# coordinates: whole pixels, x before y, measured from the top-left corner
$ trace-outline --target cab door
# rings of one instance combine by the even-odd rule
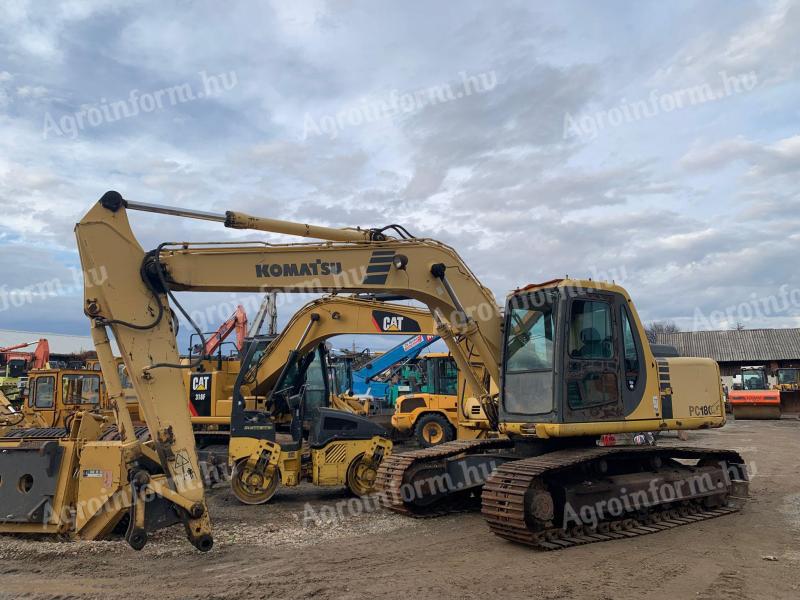
[[[56,426],[56,409],[55,405],[57,392],[56,377],[53,375],[42,375],[35,377],[30,387],[29,406],[36,418],[37,424],[46,427],[52,427]]]
[[[624,413],[621,389],[621,365],[617,303],[613,294],[598,293],[571,298],[566,301],[567,307],[565,315],[563,350],[564,378],[562,391],[564,421],[569,423],[624,420]]]

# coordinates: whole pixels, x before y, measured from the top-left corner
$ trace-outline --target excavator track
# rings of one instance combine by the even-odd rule
[[[734,451],[692,448],[648,447],[622,447],[563,450],[531,458],[506,462],[495,471],[482,488],[482,512],[492,532],[505,539],[542,550],[557,550],[579,545],[640,536],[737,512],[747,495],[746,471],[742,457]],[[708,506],[707,497],[689,497],[623,514],[616,518],[604,518],[588,525],[578,525],[568,528],[556,524],[564,521],[564,514],[558,515],[552,503],[552,494],[559,483],[549,483],[570,470],[589,467],[601,460],[627,459],[648,461],[656,457],[670,459],[693,459],[722,462],[733,467],[741,478],[731,478],[723,503]],[[654,470],[651,477],[658,478],[659,472]],[[602,485],[601,479],[591,483]]]
[[[443,462],[447,459],[463,454],[510,448],[514,445],[510,440],[503,438],[494,439],[458,440],[426,448],[388,456],[381,462],[376,479],[376,489],[381,493],[385,507],[395,512],[417,518],[429,518],[451,513],[462,509],[463,503],[453,498],[433,506],[420,507],[404,500],[403,495],[404,486],[410,485],[410,477],[418,467],[434,463]]]

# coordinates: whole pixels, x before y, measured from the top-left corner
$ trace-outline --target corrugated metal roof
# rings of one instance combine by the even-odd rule
[[[670,345],[676,347],[682,356],[692,356],[712,358],[718,362],[755,362],[790,360],[800,360],[800,328],[788,328],[786,329],[757,329],[663,333],[656,336],[657,343]]]

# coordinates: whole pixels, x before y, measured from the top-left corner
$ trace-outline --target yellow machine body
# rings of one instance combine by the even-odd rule
[[[555,422],[538,422],[534,419],[523,421],[507,417],[500,423],[499,430],[507,435],[545,439],[666,430],[686,430],[722,427],[725,423],[724,397],[720,383],[719,367],[714,360],[702,358],[673,357],[665,358],[655,357],[646,339],[644,329],[629,295],[622,287],[611,283],[583,280],[566,279],[540,286],[530,286],[515,294],[528,296],[544,290],[563,290],[563,296],[568,297],[572,290],[585,290],[598,293],[601,298],[614,299],[626,307],[633,339],[637,340],[638,362],[637,379],[634,403],[625,414],[611,412],[599,407],[584,411],[592,419],[570,422],[562,418]],[[580,332],[569,331],[565,334],[571,341],[576,339]],[[602,387],[606,383],[598,379],[590,384],[596,388]],[[643,387],[638,380],[646,382]],[[613,418],[616,413],[622,418]]]
[[[152,448],[142,448],[138,442],[98,441],[107,425],[97,414],[77,412],[70,421],[70,430],[60,437],[47,437],[47,430],[38,429],[18,430],[0,439],[0,470],[4,475],[0,499],[5,513],[0,525],[0,532],[19,533],[58,534],[86,540],[100,539],[108,535],[131,510],[131,490],[128,478],[130,463],[133,459],[156,461],[157,457]],[[148,485],[151,490],[161,490],[166,484],[164,476],[154,476]]]

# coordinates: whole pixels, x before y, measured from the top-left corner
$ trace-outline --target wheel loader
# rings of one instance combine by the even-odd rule
[[[426,305],[467,383],[459,408],[467,424],[476,405],[481,409],[473,424],[507,437],[456,441],[413,452],[389,455],[382,461],[376,478],[392,509],[409,514],[435,516],[477,498],[492,532],[506,539],[545,550],[642,535],[735,512],[747,493],[746,467],[735,450],[613,446],[616,433],[720,428],[725,422],[718,367],[711,359],[654,357],[630,296],[618,285],[588,280],[562,279],[516,288],[501,307],[452,248],[434,240],[413,237],[403,226],[337,229],[232,213],[218,214],[140,203],[108,191],[77,225],[77,237],[84,270],[104,264],[110,277],[106,285],[85,288],[85,307],[104,372],[116,377],[106,331],[110,328],[121,350],[154,441],[150,443],[132,442],[124,406],[116,411],[123,440],[101,450],[108,464],[117,465],[106,480],[122,504],[111,514],[129,514],[128,542],[139,548],[149,532],[175,521],[183,522],[190,541],[203,551],[212,547],[211,527],[202,487],[195,484],[197,461],[175,339],[173,306],[192,322],[173,294],[177,291],[378,293],[414,299]],[[133,209],[218,222],[230,228],[273,232],[320,240],[298,244],[165,242],[145,253],[130,229],[128,214]],[[67,458],[80,461],[76,502],[91,494],[90,479],[107,477],[91,460],[97,442],[82,441],[75,422],[69,439],[58,442],[47,472],[65,477]],[[271,442],[275,431],[267,413],[248,410],[242,400],[234,402],[233,419],[243,418],[233,441],[254,447]],[[271,486],[275,455],[265,452],[252,465],[255,492]],[[111,398],[118,398],[118,379],[109,386]],[[143,501],[146,496],[160,500],[155,510]],[[67,446],[78,443],[85,447],[78,456]]]
[[[428,353],[404,368],[411,373],[401,373],[400,378],[409,383],[408,390],[396,398],[395,411],[391,418],[392,427],[399,431],[411,433],[418,444],[422,447],[429,447],[456,439],[458,423],[457,417],[459,372],[453,358],[447,353]]]

